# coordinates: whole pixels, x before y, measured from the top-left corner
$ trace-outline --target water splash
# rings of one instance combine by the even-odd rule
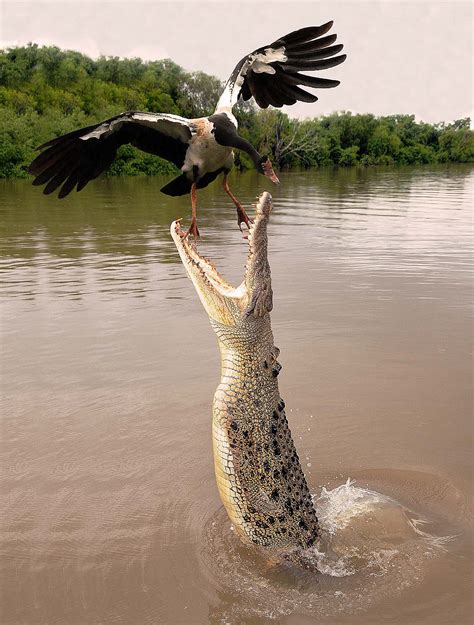
[[[349,477],[345,483],[331,490],[322,487],[320,496],[313,495],[313,499],[316,499],[315,504],[322,529],[334,535],[337,531],[346,527],[355,516],[366,514],[373,508],[378,505],[383,505],[392,500],[381,494],[367,489],[353,486],[356,482]]]
[[[319,496],[313,495],[320,522],[321,536],[318,546],[305,551],[305,560],[310,568],[315,568],[319,573],[333,577],[345,577],[360,574],[366,574],[370,576],[382,576],[389,572],[391,566],[397,566],[407,546],[420,537],[433,548],[442,548],[454,536],[435,536],[420,528],[430,524],[427,519],[414,518],[413,513],[390,497],[369,489],[355,486],[355,481],[349,477],[346,482],[332,489],[323,487]]]
[[[443,558],[448,544],[454,536],[437,536],[427,531],[431,520],[420,511],[414,512],[391,497],[371,489],[357,486],[355,480],[349,479],[333,488],[322,488],[320,494],[313,496],[320,521],[321,535],[318,544],[304,551],[302,560],[308,569],[294,566],[264,563],[252,548],[243,547],[235,532],[229,531],[229,521],[221,509],[208,528],[205,567],[210,580],[219,580],[216,590],[220,600],[212,611],[215,623],[228,622],[233,625],[247,619],[258,618],[276,621],[288,615],[298,614],[321,618],[335,618],[344,613],[365,611],[379,603],[400,595],[408,589],[423,583],[428,568],[435,558]]]
[[[447,544],[456,539],[459,536],[456,534],[449,535],[443,536],[436,536],[425,531],[420,528],[425,527],[431,524],[431,521],[426,519],[412,518],[409,521],[414,530],[416,534],[423,538],[430,546],[441,549],[446,550]]]

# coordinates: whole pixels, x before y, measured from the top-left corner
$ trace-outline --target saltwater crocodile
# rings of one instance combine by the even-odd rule
[[[265,547],[276,557],[293,560],[298,553],[314,544],[318,536],[318,521],[306,480],[292,439],[285,413],[285,404],[279,394],[277,378],[281,368],[277,360],[280,351],[274,345],[270,316],[272,305],[271,273],[267,255],[267,225],[272,206],[271,194],[263,193],[257,202],[255,217],[248,234],[249,247],[244,279],[239,287],[234,288],[218,273],[211,261],[199,255],[195,243],[184,237],[178,220],[171,225],[171,233],[187,273],[193,283],[217,336],[221,355],[221,380],[214,397],[212,430],[216,478],[221,499],[236,530],[245,542]]]

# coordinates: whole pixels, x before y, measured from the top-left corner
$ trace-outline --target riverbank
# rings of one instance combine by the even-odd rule
[[[99,122],[127,110],[136,110],[172,113],[192,118],[210,114],[222,88],[222,83],[216,77],[200,72],[188,72],[169,59],[147,62],[141,60],[104,57],[94,60],[78,52],[61,50],[56,47],[31,45],[0,51],[0,178],[27,178],[27,167],[36,154],[36,147],[56,136]],[[249,103],[240,103],[237,108],[240,134],[250,141],[261,154],[268,154],[277,169],[298,167],[400,165],[474,162],[474,133],[470,128],[470,118],[430,124],[415,120],[415,115],[394,115],[379,117],[369,114],[356,114],[341,112],[306,120],[292,119],[277,109],[258,110]],[[168,174],[176,171],[173,165],[152,155],[141,152],[130,146],[123,146],[107,174],[111,176]],[[242,170],[252,167],[247,155],[236,152],[236,166]]]

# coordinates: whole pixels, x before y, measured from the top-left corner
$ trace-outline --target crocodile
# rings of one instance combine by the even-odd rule
[[[267,226],[272,207],[272,196],[265,191],[257,200],[254,219],[248,230],[248,253],[243,282],[235,289],[220,275],[211,261],[198,253],[196,243],[183,235],[179,219],[171,224],[171,234],[189,278],[191,279],[217,336],[221,358],[221,380],[214,397],[212,430],[215,473],[220,496],[235,530],[245,543],[259,546],[274,560],[296,561],[296,554],[302,553],[317,542],[319,535],[318,520],[312,499],[290,431],[285,411],[285,403],[279,395],[278,377],[281,367],[278,361],[279,350],[274,344],[270,315],[273,305],[273,298],[268,251]]]

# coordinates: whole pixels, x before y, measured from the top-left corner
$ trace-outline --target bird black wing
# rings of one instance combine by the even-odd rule
[[[331,29],[333,22],[331,21],[320,26],[308,27],[292,32],[263,47],[259,48],[242,59],[234,69],[226,84],[216,110],[233,107],[240,96],[246,101],[253,97],[260,108],[266,108],[270,105],[277,107],[294,104],[298,101],[313,102],[317,100],[316,96],[301,88],[300,85],[315,88],[332,88],[338,85],[339,81],[302,74],[301,71],[323,70],[337,66],[346,59],[346,54],[338,55],[344,45],[333,45],[337,38],[336,34],[324,36]]]
[[[192,128],[186,119],[175,115],[133,112],[128,112],[109,119],[99,124],[80,129],[53,139],[37,148],[42,151],[29,166],[29,173],[35,176],[34,185],[46,185],[43,192],[48,195],[60,187],[58,198],[65,198],[76,186],[78,192],[90,181],[96,178],[111,165],[120,146],[128,143],[144,151],[161,157],[172,162],[179,167],[183,165],[188,144],[192,136]]]

